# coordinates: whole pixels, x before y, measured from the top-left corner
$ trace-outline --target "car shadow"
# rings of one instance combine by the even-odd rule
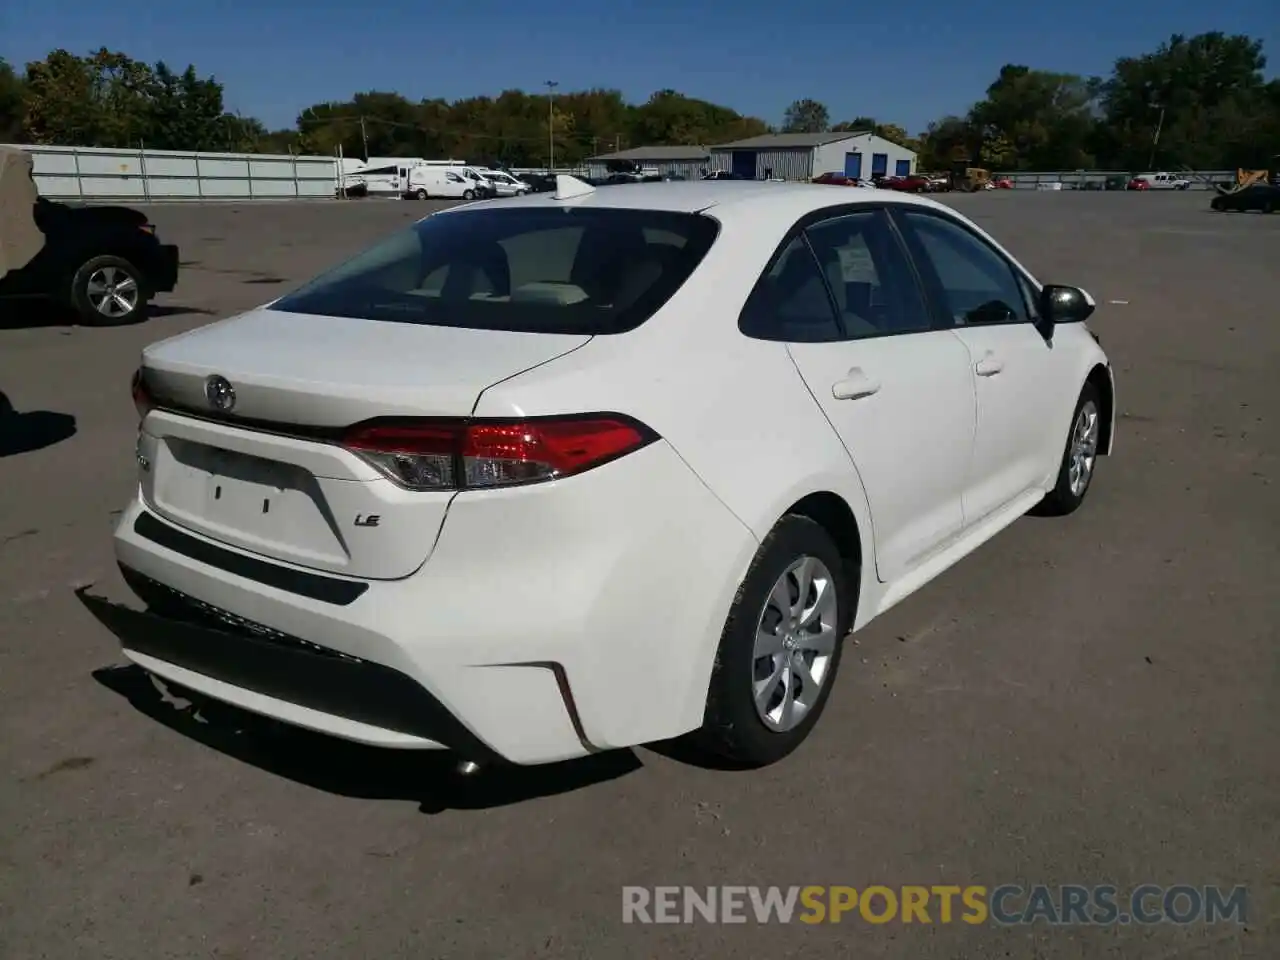
[[[10,301],[0,300],[0,329],[31,329],[61,327],[72,327],[80,325],[74,311],[60,304],[36,299],[17,299]],[[191,315],[213,315],[214,311],[203,308],[178,305],[152,304],[141,319],[125,326],[162,318]]]
[[[222,703],[153,676],[135,665],[117,665],[94,670],[93,678],[149,718],[209,748],[264,771],[325,792],[356,799],[413,801],[422,813],[435,814],[451,809],[477,811],[565,793],[624,776],[644,766],[632,750],[610,751],[567,762],[527,767],[504,765],[487,766],[468,776],[458,771],[459,757],[444,751],[393,750],[365,746],[280,723]],[[76,594],[88,610],[123,640],[126,607],[79,589]]]
[[[0,392],[0,458],[36,451],[56,444],[73,436],[77,430],[75,417],[69,414],[43,410],[22,413],[15,411],[4,394]]]

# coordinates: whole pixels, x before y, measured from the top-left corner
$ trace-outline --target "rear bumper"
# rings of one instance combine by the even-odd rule
[[[344,738],[387,747],[445,747],[528,765],[673,737],[701,725],[712,661],[732,598],[756,548],[756,541],[663,442],[614,463],[559,483],[469,495],[455,499],[430,560],[408,579],[366,582],[364,591],[316,592],[173,539],[157,538],[154,523],[176,531],[135,500],[122,517],[114,539],[118,559],[136,593],[167,616],[113,627],[129,658],[164,678],[254,712]],[[192,626],[154,598],[167,587],[222,619]],[[250,555],[177,530],[179,536],[244,560]],[[311,572],[260,559],[275,569],[311,577]],[[339,585],[363,582],[325,576]]]
[[[172,292],[176,287],[179,273],[180,253],[178,246],[170,244],[157,244],[151,256],[138,265],[145,273],[152,292]]]

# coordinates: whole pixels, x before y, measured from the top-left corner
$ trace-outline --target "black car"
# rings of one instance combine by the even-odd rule
[[[1221,193],[1211,200],[1210,209],[1221,212],[1234,212],[1257,211],[1264,213],[1270,213],[1280,210],[1280,186],[1259,183],[1228,193]]]
[[[177,245],[161,244],[145,214],[129,208],[114,206],[74,206],[39,198],[31,211],[38,231],[44,235],[44,245],[26,265],[0,276],[0,298],[27,297],[48,299],[74,308],[82,324],[101,326],[124,324],[141,318],[154,294],[175,289],[180,259]]]
[[[556,183],[554,175],[544,174],[525,174],[520,176],[521,180],[530,186],[532,192],[537,193],[553,192],[556,188]]]

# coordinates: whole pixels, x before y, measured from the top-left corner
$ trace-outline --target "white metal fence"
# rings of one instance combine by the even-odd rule
[[[336,197],[339,167],[334,157],[219,153],[25,145],[14,145],[33,155],[33,178],[42,197],[64,200],[156,202],[161,201],[261,200],[325,199]]]

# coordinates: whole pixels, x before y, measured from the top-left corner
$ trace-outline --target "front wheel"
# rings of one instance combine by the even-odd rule
[[[428,192],[424,189],[421,188],[416,191],[415,196],[416,199],[422,201],[428,199]]]
[[[70,302],[83,324],[94,326],[113,326],[131,323],[141,318],[151,294],[140,271],[130,261],[114,256],[98,256],[84,263],[73,275],[69,293]]]
[[[829,696],[839,664],[843,638],[852,625],[857,571],[849,569],[825,528],[806,516],[790,515],[783,518],[763,542],[741,586],[724,627],[711,678],[703,727],[695,735],[700,746],[713,755],[750,766],[764,766],[786,757],[805,740],[817,722]]]
[[[1053,516],[1064,516],[1077,510],[1084,500],[1091,485],[1098,454],[1101,426],[1101,405],[1098,390],[1092,383],[1086,383],[1077,402],[1055,486],[1040,504],[1037,513]]]
[[[463,196],[463,200],[473,200],[475,197],[475,191],[470,189],[464,191]]]

